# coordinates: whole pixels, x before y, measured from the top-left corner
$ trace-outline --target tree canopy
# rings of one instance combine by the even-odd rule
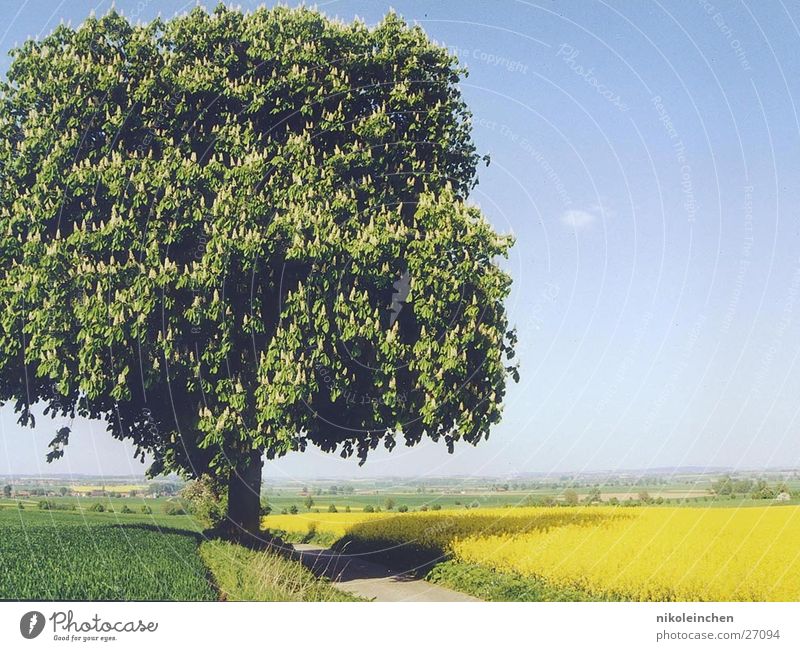
[[[363,459],[382,442],[391,449],[399,438],[411,446],[427,436],[451,448],[459,440],[477,444],[499,418],[515,340],[503,306],[512,281],[496,262],[509,251],[512,238],[497,234],[467,198],[476,181],[477,156],[470,134],[470,115],[457,86],[464,72],[452,55],[392,13],[375,27],[332,21],[314,10],[277,8],[246,13],[221,7],[135,27],[115,11],[74,28],[62,25],[44,39],[28,41],[14,51],[7,76],[0,87],[0,401],[13,401],[23,423],[32,423],[31,408],[38,402],[50,416],[105,419],[112,436],[133,441],[142,460],[150,454],[153,474],[172,471],[227,479],[253,453],[273,458],[311,445]],[[62,455],[70,433],[64,426],[52,442],[51,459]]]

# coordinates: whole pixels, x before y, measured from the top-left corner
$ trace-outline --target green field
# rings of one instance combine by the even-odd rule
[[[20,503],[27,509],[38,510],[40,502],[45,501],[54,503],[62,510],[82,510],[87,511],[96,504],[102,504],[105,511],[120,513],[125,506],[137,513],[141,513],[143,507],[149,507],[153,515],[163,514],[168,504],[176,504],[177,498],[170,499],[164,498],[153,499],[122,497],[99,496],[95,497],[74,495],[74,496],[23,497],[6,499],[0,497],[0,510],[13,509]]]
[[[531,505],[537,501],[548,499],[563,501],[563,491],[541,489],[515,492],[466,491],[462,493],[426,493],[406,492],[389,489],[385,491],[344,495],[310,495],[313,502],[310,511],[326,512],[332,504],[340,512],[348,507],[353,511],[359,511],[368,506],[385,510],[387,500],[392,500],[395,510],[401,506],[407,506],[410,511],[437,506],[443,509],[512,507]],[[703,505],[727,508],[735,507],[768,506],[773,500],[753,499],[739,494],[732,499],[728,496],[715,496],[707,492],[681,488],[645,487],[653,501],[653,506],[694,506]],[[283,489],[270,491],[263,497],[275,514],[295,506],[302,513],[308,510],[304,503],[309,495]],[[610,497],[616,496],[620,503],[638,502],[638,491],[622,491],[617,487],[601,487],[601,500],[607,503]],[[794,488],[792,499],[782,504],[800,504],[800,488]],[[579,500],[583,501],[587,495],[586,490],[577,490]]]
[[[197,552],[201,539],[195,531],[164,527],[144,522],[115,523],[112,517],[89,513],[26,511],[3,510],[0,514],[2,533],[0,540],[0,599],[95,600],[216,600],[216,591]]]
[[[271,553],[253,551],[233,544],[204,540],[191,516],[126,514],[80,510],[41,510],[31,507],[20,510],[6,506],[0,513],[0,600],[108,600],[131,601],[296,600],[342,601],[353,599],[313,576],[297,563]]]

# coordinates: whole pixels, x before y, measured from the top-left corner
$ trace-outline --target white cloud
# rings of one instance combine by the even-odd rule
[[[574,229],[582,229],[587,227],[594,223],[597,219],[595,215],[586,211],[580,210],[566,210],[561,218],[562,223]]]

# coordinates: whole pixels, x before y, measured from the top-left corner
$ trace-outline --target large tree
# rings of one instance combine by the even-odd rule
[[[35,404],[52,417],[105,419],[113,437],[131,440],[152,474],[176,471],[188,476],[210,475],[227,488],[231,530],[257,531],[262,461],[313,445],[363,460],[379,445],[414,444],[427,436],[452,450],[455,441],[480,442],[498,420],[515,341],[503,305],[511,280],[496,261],[507,253],[512,239],[496,233],[466,197],[475,183],[477,158],[470,134],[470,116],[457,87],[463,72],[450,54],[392,13],[375,27],[333,21],[310,9],[262,9],[246,14],[220,7],[210,14],[199,8],[182,17],[135,26],[114,12],[74,29],[62,25],[43,40],[30,40],[14,51],[0,99],[0,400],[13,402],[23,424],[31,424]],[[62,426],[50,447],[49,460],[62,456],[70,430]]]

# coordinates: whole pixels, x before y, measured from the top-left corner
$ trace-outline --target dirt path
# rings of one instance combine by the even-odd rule
[[[364,559],[358,555],[350,555],[333,552],[323,546],[308,544],[295,544],[294,547],[302,562],[318,575],[327,576],[340,589],[364,598],[381,601],[442,602],[458,602],[481,601],[475,597],[429,583],[425,580],[402,574],[396,574],[384,566]]]

